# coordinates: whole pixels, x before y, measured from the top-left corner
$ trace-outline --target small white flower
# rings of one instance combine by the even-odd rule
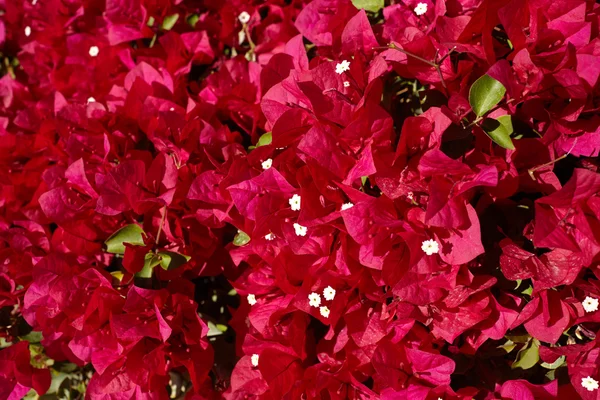
[[[173,112],[175,109],[174,107],[170,107],[169,111]]]
[[[336,68],[335,72],[338,74],[341,74],[345,72],[350,70],[350,62],[346,60],[343,60],[343,61],[337,64],[336,63]]]
[[[347,88],[348,86],[349,88],[350,84],[348,81],[344,81],[343,84],[343,86]]]
[[[323,295],[326,300],[330,301],[334,299],[337,291],[330,286],[327,286],[323,291]]]
[[[89,97],[87,100],[87,104],[89,104],[97,101],[95,99],[94,97]]]
[[[353,203],[350,202],[342,204],[341,209],[342,211],[345,210],[352,208],[354,205]]]
[[[248,23],[251,17],[249,13],[245,11],[243,11],[243,12],[239,14],[238,19],[242,24],[244,24]]]
[[[295,194],[289,199],[289,203],[293,211],[299,211],[301,208],[301,196],[297,195],[299,194]]]
[[[99,53],[99,48],[96,46],[91,46],[89,50],[89,55],[92,57],[96,57]]]
[[[587,377],[582,379],[581,385],[589,391],[593,391],[598,389],[599,387],[599,382],[589,376]]]
[[[315,292],[313,292],[308,295],[309,303],[309,305],[312,307],[319,307],[319,306],[321,303],[321,299],[319,294]]]
[[[323,317],[328,318],[330,314],[330,311],[328,307],[327,306],[323,306],[319,308],[320,313]]]
[[[408,192],[407,195],[407,199],[412,201],[414,198],[414,193],[412,192]]]
[[[30,36],[32,31],[30,26],[26,26],[24,30],[25,36],[28,37]]]
[[[424,15],[427,11],[428,7],[426,3],[419,2],[417,5],[414,9],[415,14],[419,16]]]
[[[265,239],[269,241],[270,241],[274,240],[275,236],[273,233],[268,233],[270,234],[265,235]]]
[[[437,254],[439,251],[439,245],[435,240],[431,239],[422,242],[422,246],[421,249],[428,255]]]
[[[307,227],[305,227],[297,223],[294,223],[293,225],[295,232],[297,236],[305,236],[307,232]]]
[[[258,354],[254,354],[251,356],[251,360],[252,366],[257,367],[258,365],[259,360],[259,356]]]
[[[596,298],[590,297],[588,295],[582,303],[583,307],[586,312],[594,312],[598,310],[599,306],[599,300]]]
[[[248,294],[247,296],[247,300],[250,305],[252,306],[256,304],[257,302],[256,298],[254,294]]]
[[[268,159],[262,162],[262,168],[265,170],[271,168],[272,164],[272,159]]]

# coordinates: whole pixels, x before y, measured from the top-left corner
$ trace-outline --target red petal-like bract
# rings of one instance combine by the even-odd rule
[[[0,400],[41,397],[111,400],[148,399],[361,399],[368,400],[503,399],[600,399],[600,4],[590,0],[270,0],[266,1],[132,0],[0,0]]]

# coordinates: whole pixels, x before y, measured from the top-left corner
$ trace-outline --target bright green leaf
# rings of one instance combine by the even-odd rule
[[[513,128],[511,118],[508,114],[495,119],[489,118],[484,119],[481,126],[489,137],[497,144],[502,147],[508,149],[513,150],[515,149],[510,136],[513,132]]]
[[[272,143],[272,132],[268,132],[262,135],[261,135],[256,145],[256,147],[258,147],[268,145]]]
[[[162,251],[157,254],[161,257],[160,263],[161,267],[166,270],[172,270],[184,264],[189,261],[191,257],[186,255],[174,252],[168,251]]]
[[[475,81],[471,87],[469,93],[469,102],[474,112],[478,116],[482,116],[489,111],[502,100],[506,91],[505,87],[497,80],[486,74]]]
[[[375,13],[377,12],[384,7],[384,0],[352,0],[353,5],[358,9],[363,9],[366,11],[374,12]]]
[[[243,246],[247,244],[252,239],[246,233],[242,231],[238,231],[238,232],[234,238],[233,243],[234,245],[239,246]]]
[[[531,296],[532,292],[533,289],[531,285],[529,285],[527,289],[523,290],[521,293],[526,295]]]
[[[124,276],[123,272],[121,271],[114,271],[112,272],[109,273],[118,281],[121,282]]]
[[[162,29],[167,31],[173,28],[173,27],[176,23],[179,17],[179,14],[173,14],[165,17],[162,24]]]
[[[144,243],[142,235],[144,232],[140,226],[136,224],[131,224],[123,227],[114,233],[105,241],[107,252],[117,254],[124,254],[125,250],[124,242],[125,243],[142,246]]]
[[[515,362],[512,365],[511,369],[520,368],[524,370],[531,368],[536,365],[539,360],[539,341],[534,339],[518,352]]]

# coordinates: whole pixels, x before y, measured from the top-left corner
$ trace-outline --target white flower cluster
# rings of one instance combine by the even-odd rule
[[[313,292],[308,295],[309,303],[311,307],[319,308],[320,313],[324,318],[328,318],[330,314],[330,309],[326,306],[321,306],[321,295],[315,292]],[[327,301],[331,301],[335,298],[336,292],[331,286],[327,286],[323,291],[323,296]]]

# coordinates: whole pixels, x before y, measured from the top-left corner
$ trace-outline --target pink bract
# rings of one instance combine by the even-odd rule
[[[0,0],[0,400],[45,394],[95,400],[160,399],[423,399],[600,399],[600,5],[590,0],[277,0],[261,1],[123,0]]]

